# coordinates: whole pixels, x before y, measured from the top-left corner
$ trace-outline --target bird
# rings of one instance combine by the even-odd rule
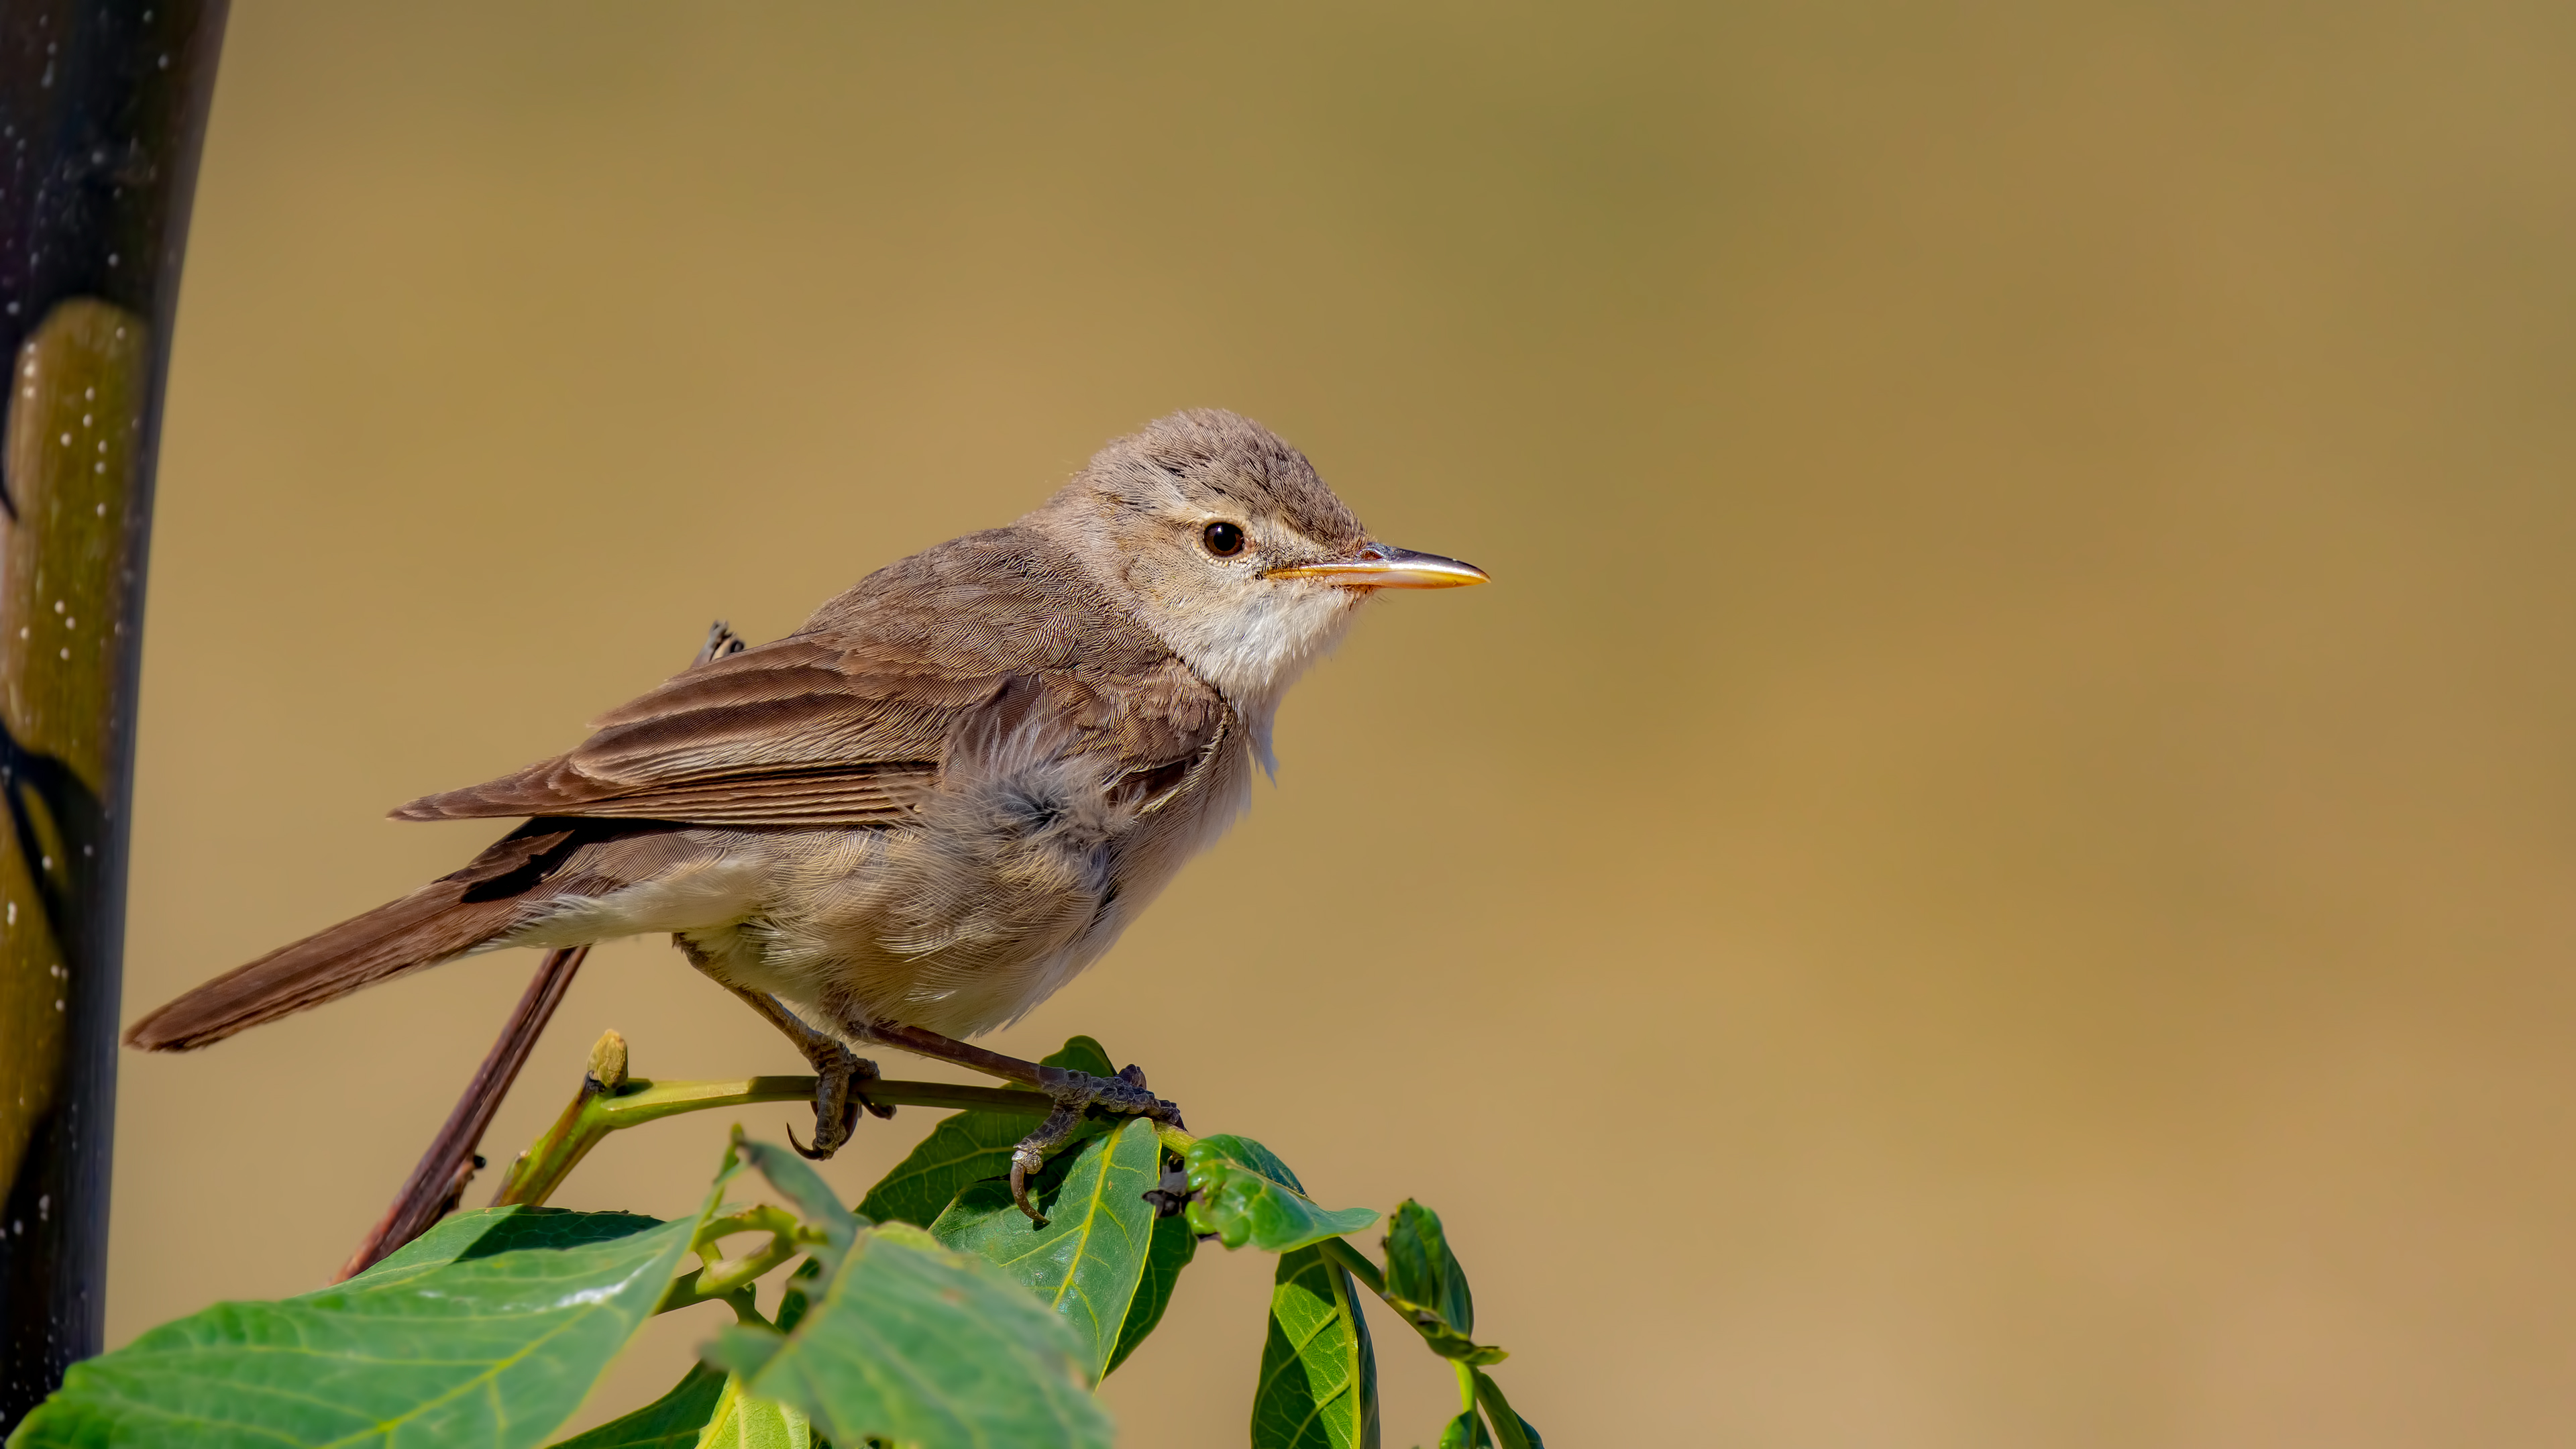
[[[1025,1179],[1094,1112],[1180,1121],[1134,1066],[1110,1078],[1008,1057],[967,1040],[1018,1020],[1100,958],[1178,872],[1247,809],[1255,770],[1275,769],[1271,735],[1282,697],[1380,591],[1479,585],[1489,577],[1474,565],[1377,542],[1299,450],[1248,417],[1191,408],[1112,441],[1041,505],[1010,525],[964,535],[872,572],[783,638],[747,647],[720,628],[692,667],[592,722],[590,736],[570,751],[482,784],[418,798],[392,811],[395,820],[522,819],[460,870],[216,977],[134,1022],[124,1040],[140,1050],[187,1051],[428,966],[507,947],[562,948],[667,933],[692,965],[785,1033],[816,1070],[814,1158],[846,1143],[878,1069],[860,1051],[886,1045],[1041,1090],[1054,1108],[1012,1155],[1012,1192],[1033,1219]]]

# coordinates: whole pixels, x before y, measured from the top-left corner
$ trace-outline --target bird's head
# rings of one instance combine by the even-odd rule
[[[1270,713],[1289,683],[1338,639],[1358,605],[1382,589],[1453,587],[1484,582],[1488,576],[1471,565],[1375,542],[1302,454],[1259,424],[1224,410],[1194,409],[1168,416],[1102,449],[1084,470],[1027,520],[1076,552],[1114,595],[1266,734]]]

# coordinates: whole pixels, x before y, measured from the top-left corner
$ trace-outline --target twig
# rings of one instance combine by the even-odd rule
[[[1324,1239],[1319,1245],[1325,1255],[1347,1271],[1365,1287],[1384,1301],[1411,1325],[1411,1319],[1387,1297],[1383,1274],[1379,1268],[1343,1237]]]
[[[424,1233],[461,1195],[473,1170],[476,1147],[571,983],[588,950],[588,946],[549,950],[503,1029],[446,1120],[380,1220],[353,1253],[334,1281],[345,1281]]]
[[[812,1102],[817,1080],[811,1076],[764,1076],[733,1080],[657,1082],[639,1078],[614,1083],[591,1075],[554,1124],[513,1163],[494,1198],[493,1206],[543,1204],[592,1148],[612,1132],[670,1116],[709,1109],[769,1102]],[[875,1080],[865,1085],[869,1099],[883,1104],[981,1110],[1043,1118],[1054,1104],[1040,1092],[923,1081]]]
[[[1473,1361],[1450,1358],[1460,1380],[1463,1402],[1469,1412],[1481,1405],[1497,1443],[1504,1449],[1536,1449],[1498,1384]],[[1389,1306],[1401,1318],[1431,1342],[1433,1334],[1414,1318],[1412,1309],[1389,1295],[1382,1270],[1345,1238],[1335,1237],[1318,1243],[1326,1258],[1340,1267]]]
[[[384,1216],[353,1253],[335,1281],[345,1281],[411,1241],[456,1205],[481,1161],[474,1151],[589,950],[588,945],[550,950],[485,1059]],[[724,620],[713,623],[690,667],[698,667],[747,647]]]

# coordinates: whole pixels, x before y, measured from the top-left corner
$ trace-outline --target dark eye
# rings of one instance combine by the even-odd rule
[[[1213,556],[1230,557],[1242,551],[1245,541],[1241,527],[1229,522],[1215,522],[1207,525],[1203,531],[1204,546]]]

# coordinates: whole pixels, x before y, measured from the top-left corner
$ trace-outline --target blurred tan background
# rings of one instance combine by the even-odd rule
[[[383,809],[565,748],[587,718],[679,668],[717,615],[764,639],[881,563],[1028,508],[1106,438],[1179,405],[1234,406],[1297,440],[1383,537],[1487,565],[1491,589],[1385,600],[1285,710],[1278,785],[1101,966],[996,1044],[1029,1053],[1090,1031],[1213,1128],[1268,1140],[1336,1205],[1422,1197],[1447,1215],[1513,1394],[1554,1443],[1799,1446],[2540,1445],[2576,1438],[2576,404],[2576,11],[2515,3],[1196,6],[294,6],[240,0],[214,112],[177,344],[152,585],[128,1011],[453,866],[493,831],[385,824]],[[189,1057],[125,1060],[110,1341],[220,1296],[274,1296],[319,1284],[381,1208],[527,978],[516,955],[451,966]],[[486,1147],[504,1160],[560,1107],[599,1028],[623,1028],[648,1076],[798,1070],[786,1045],[649,941],[595,957]],[[1269,1264],[1210,1250],[1110,1399],[1133,1449],[1241,1442]],[[712,1113],[612,1141],[563,1201],[674,1213],[696,1202],[729,1118]],[[1445,1372],[1381,1319],[1390,1447],[1429,1441],[1450,1398]],[[663,1321],[616,1380],[628,1404],[659,1390],[711,1323]],[[831,1173],[853,1196],[928,1126],[920,1111],[865,1128]]]

